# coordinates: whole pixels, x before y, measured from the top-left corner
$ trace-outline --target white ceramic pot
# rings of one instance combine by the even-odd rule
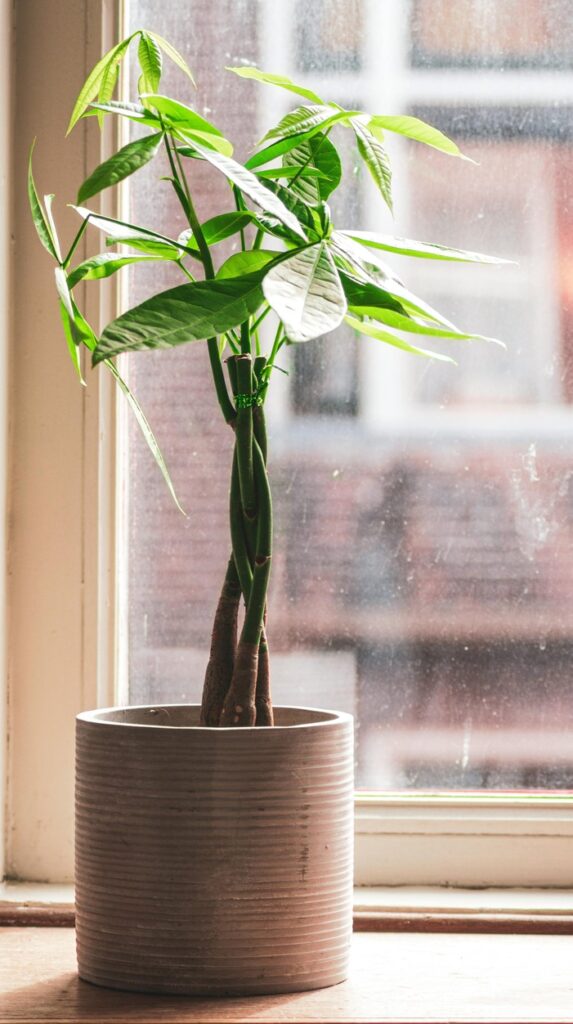
[[[352,919],[353,814],[353,729],[350,715],[302,708],[276,707],[274,728],[200,728],[198,705],[168,705],[108,709],[79,714],[77,721],[76,836],[76,896],[78,965],[81,978],[106,987],[152,992],[223,995],[291,992],[336,984],[346,978]]]

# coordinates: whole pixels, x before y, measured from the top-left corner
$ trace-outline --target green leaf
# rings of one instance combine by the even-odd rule
[[[109,61],[101,81],[98,93],[98,103],[106,103],[111,100],[119,77],[120,64],[129,46],[132,37],[120,43],[118,49]],[[103,118],[100,112],[98,119],[101,128],[103,122]]]
[[[396,279],[394,273],[377,251],[367,250],[362,247],[348,234],[337,231],[333,231],[329,240],[331,249],[337,260],[342,259],[346,265],[350,267],[353,274],[366,281],[371,281],[375,284],[380,284],[380,274],[386,280]]]
[[[341,323],[346,311],[346,301],[338,273],[325,243],[321,242],[317,245],[309,247],[282,261],[267,273],[263,282],[263,291],[266,299],[284,325],[286,336],[290,342],[305,342],[333,330]]]
[[[208,245],[213,245],[237,233],[247,227],[255,219],[253,214],[247,211],[235,211],[218,215],[204,222],[201,227],[206,241]]]
[[[405,136],[425,144],[449,155],[453,155],[466,160],[470,159],[463,155],[456,144],[440,131],[415,117],[403,115],[392,116],[376,115],[371,117],[368,123],[370,128],[388,130]]]
[[[225,214],[218,215],[204,222],[201,227],[206,243],[211,246],[220,242],[240,231],[256,220],[254,214],[248,211],[233,211]],[[194,238],[192,228],[187,228],[178,237],[178,242],[185,246],[195,254],[199,253],[199,248]]]
[[[233,151],[233,146],[214,125],[199,115],[191,108],[166,96],[156,95],[145,95],[145,104],[154,108],[174,126],[179,133],[204,135],[207,140],[212,139],[212,145],[217,138],[217,149],[230,157]]]
[[[263,302],[261,282],[264,271],[245,276],[223,280],[211,280],[185,284],[158,294],[125,313],[107,326],[102,334],[93,358],[94,364],[125,351],[151,349],[169,348],[192,341],[201,340],[223,333],[245,321]]]
[[[345,321],[351,328],[360,333],[384,342],[403,351],[414,354],[441,361],[455,364],[455,360],[448,356],[414,346],[389,332],[383,331],[369,324],[367,324],[351,316],[346,316]]]
[[[169,491],[177,507],[185,514],[179,502],[162,453],[149,424],[137,400],[111,360],[105,359],[104,364],[111,373],[127,400],[141,430],[143,436],[163,476]],[[65,335],[72,360],[80,378],[81,383],[85,385],[81,372],[78,349],[78,345],[81,341],[93,354],[97,346],[97,339],[92,329],[80,312],[72,299],[72,316],[70,317],[62,301],[60,301],[60,308]]]
[[[60,244],[55,224],[52,213],[52,204],[55,197],[54,194],[49,194],[44,196],[44,209],[46,218],[50,231],[52,240],[55,246],[57,258],[60,264],[62,260]]]
[[[322,126],[319,126],[306,132],[279,140],[275,142],[255,153],[246,161],[245,165],[248,169],[253,170],[262,166],[274,159],[282,157],[288,152],[297,147],[307,140],[314,137],[320,131]]]
[[[195,86],[195,82],[192,73],[181,54],[176,50],[174,46],[161,36],[155,32],[147,29],[147,35],[151,37],[176,66],[186,74]]]
[[[114,58],[108,65],[103,75],[98,93],[98,102],[105,103],[112,99],[114,91],[118,81],[120,62]],[[103,123],[103,115],[98,118],[100,125]]]
[[[235,185],[257,205],[267,213],[276,218],[287,227],[296,235],[306,241],[306,237],[301,226],[296,218],[275,192],[266,187],[252,172],[231,158],[219,153],[209,150],[195,143],[195,148],[203,158],[209,162],[219,170]]]
[[[126,234],[106,238],[106,244],[110,245],[119,244],[128,246],[139,251],[156,260],[179,260],[186,254],[196,256],[196,251],[189,247],[183,249],[183,245],[175,242],[172,244],[143,236],[130,235]]]
[[[422,299],[416,296],[406,288],[387,265],[381,260],[376,251],[368,253],[362,258],[361,247],[348,236],[334,231],[329,242],[333,252],[337,254],[342,250],[343,255],[362,279],[364,285],[373,285],[375,289],[382,285],[384,297],[388,293],[398,300],[403,312],[412,313],[416,316],[421,316],[443,326],[447,329],[461,333],[453,324]],[[367,264],[369,262],[375,264],[376,269],[370,274]],[[375,301],[370,304],[375,306],[379,304]],[[387,304],[382,302],[383,307]]]
[[[513,261],[483,254],[449,247],[386,235],[382,235],[363,231],[340,231],[336,235],[342,235],[350,238],[367,248],[373,248],[408,256],[431,259],[499,265],[512,263]],[[368,259],[367,252],[363,258]]]
[[[33,176],[32,165],[32,158],[35,141],[35,139],[30,149],[28,165],[28,197],[33,220],[39,238],[42,244],[54,259],[59,263],[58,247],[55,239],[52,234],[49,222],[46,217],[39,199]]]
[[[365,282],[357,279],[346,272],[342,271],[340,275],[349,308],[358,311],[361,315],[363,310],[392,309],[407,316],[408,314],[397,298],[380,286],[371,281]],[[375,315],[370,311],[368,315]]]
[[[83,183],[79,190],[77,201],[79,205],[102,190],[117,184],[151,161],[157,153],[162,142],[163,134],[159,133],[152,135],[145,136],[129,143],[97,167]]]
[[[285,115],[277,125],[268,131],[261,141],[275,138],[282,139],[311,131],[318,131],[340,121],[346,121],[353,115],[359,115],[357,111],[344,111],[329,105],[322,104],[309,106],[303,105]]]
[[[143,75],[145,91],[156,93],[160,84],[162,69],[162,56],[161,51],[156,41],[149,35],[144,30],[141,34],[138,49],[138,59]]]
[[[94,351],[97,344],[97,339],[94,332],[89,324],[82,315],[75,302],[72,297],[73,315],[73,328],[79,344],[80,342],[86,346],[90,352]]]
[[[370,317],[374,315],[372,311],[378,308],[385,309],[389,308],[406,315],[411,314],[427,319],[432,322],[440,324],[447,329],[461,333],[450,321],[446,319],[422,299],[413,294],[394,278],[388,278],[384,279],[381,286],[372,281],[359,281],[342,272],[341,277],[349,306],[363,314],[368,308]]]
[[[82,385],[86,385],[81,368],[78,346],[76,342],[72,328],[72,320],[63,301],[60,299],[59,304],[60,314],[70,358]]]
[[[270,168],[256,172],[258,178],[273,180],[278,180],[283,179],[287,180],[300,176],[300,165],[287,166],[283,166]],[[323,178],[324,176],[321,171],[309,164],[304,171],[305,178]]]
[[[74,316],[74,312],[72,304],[72,300],[69,289],[65,271],[60,267],[56,267],[54,272],[55,274],[56,287],[61,301],[73,322]]]
[[[230,71],[239,76],[248,79],[252,79],[262,83],[268,84],[282,88],[291,92],[302,96],[313,103],[322,104],[323,102],[319,96],[311,90],[297,85],[288,77],[264,72],[255,67],[246,66],[244,67],[226,67],[225,70]]]
[[[223,137],[207,132],[186,130],[185,132],[181,131],[174,125],[170,130],[185,144],[177,146],[177,151],[182,155],[190,158],[199,159],[197,153],[193,151],[192,147],[184,143],[198,143],[223,154],[229,156],[233,154],[233,146],[231,142]]]
[[[361,317],[365,316],[379,321],[393,328],[401,331],[429,336],[461,341],[482,341],[497,344],[504,348],[506,347],[504,343],[495,338],[433,326],[392,310],[372,307],[361,307],[355,310],[353,306],[349,306],[350,312],[357,312]]]
[[[139,426],[143,436],[156,463],[161,472],[173,500],[180,511],[185,515],[186,514],[179,501],[164,458],[158,443],[138,401],[135,396],[119,373],[114,363],[109,360],[105,360],[105,364],[113,376],[116,382],[125,396]]]
[[[245,274],[249,274],[261,270],[280,255],[275,251],[258,249],[244,252],[235,253],[224,262],[217,272],[216,279],[222,279],[239,277]]]
[[[63,268],[56,268],[55,275],[57,288],[60,299],[59,305],[61,317],[69,353],[81,383],[85,386],[85,381],[82,374],[79,356],[79,348],[83,343],[92,352],[96,345],[96,339],[91,328],[80,312],[71,295],[67,278]]]
[[[311,240],[319,241],[322,236],[321,232],[317,230],[317,224],[315,220],[315,210],[303,202],[290,187],[283,186],[277,182],[269,180],[266,187],[280,199],[283,204],[294,216],[303,228],[310,236]],[[285,229],[283,224],[274,217],[264,213],[258,215],[257,220],[266,230],[284,239],[293,239],[290,231]]]
[[[188,252],[194,256],[193,250],[178,242],[157,232],[134,225],[117,219],[95,214],[87,208],[78,205],[70,204],[71,208],[75,210],[83,220],[89,220],[90,225],[104,232],[116,242],[130,245],[157,255],[163,250],[166,258],[171,258],[168,254],[168,250],[175,250],[178,254],[172,258],[179,258],[180,252]],[[147,243],[153,243],[153,248],[146,248]],[[157,243],[162,243],[162,247],[158,247]]]
[[[135,33],[127,39],[122,41],[108,51],[93,68],[81,89],[73,109],[66,134],[69,134],[90,103],[98,93],[100,86],[105,75],[109,64],[113,62],[115,57],[123,55]]]
[[[392,195],[391,188],[392,175],[390,163],[386,150],[382,144],[357,117],[351,122],[357,142],[358,150],[372,177],[390,210],[393,211]]]
[[[143,262],[156,262],[162,256],[146,255],[119,255],[115,253],[103,253],[89,259],[78,265],[69,275],[67,280],[70,290],[81,280],[96,280],[110,276],[126,265]]]
[[[105,113],[111,113],[123,116],[140,124],[145,125],[159,131],[161,130],[161,123],[159,117],[155,115],[140,104],[127,102],[110,100],[106,103],[95,102],[90,104],[90,109],[84,113],[83,117],[96,116],[101,110]]]
[[[283,170],[299,173],[289,187],[307,203],[316,204],[327,199],[340,183],[342,172],[341,162],[336,148],[322,132],[318,133],[285,154]]]

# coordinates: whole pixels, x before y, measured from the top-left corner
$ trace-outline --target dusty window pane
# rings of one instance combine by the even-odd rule
[[[573,171],[571,111],[558,92],[521,105],[503,77],[479,76],[472,67],[520,67],[525,87],[534,88],[537,63],[569,61],[572,28],[567,3],[518,3],[522,21],[502,19],[499,11],[515,4],[426,2],[392,6],[399,20],[381,19],[381,4],[299,4],[284,0],[197,0],[193,3],[131,0],[132,27],[145,24],[177,42],[194,69],[200,89],[192,96],[178,73],[169,68],[162,89],[194,104],[236,140],[238,158],[244,157],[289,101],[285,94],[219,74],[224,65],[249,61],[297,79],[343,104],[384,112],[414,112],[449,132],[478,164],[457,161],[405,140],[390,140],[397,184],[395,222],[385,212],[367,176],[357,173],[353,146],[344,144],[344,190],[333,212],[337,223],[504,255],[516,263],[502,269],[387,258],[412,288],[464,329],[503,339],[507,350],[486,342],[435,345],[458,360],[457,368],[397,354],[343,330],[287,354],[270,411],[271,471],[278,517],[269,627],[277,702],[346,708],[357,715],[358,784],[372,789],[573,789],[571,662],[573,651],[573,319]],[[227,492],[232,443],[213,397],[205,346],[198,342],[171,352],[135,354],[129,361],[130,379],[156,431],[189,518],[178,514],[137,431],[129,426],[129,601],[130,695],[133,702],[198,699],[218,586],[228,557]],[[175,235],[186,226],[167,186],[148,203],[156,166],[132,177],[130,218]],[[194,165],[191,177],[202,219],[233,203],[223,181]],[[139,268],[129,278],[130,306],[154,289],[180,282],[172,270]],[[447,61],[465,74],[462,102],[448,81]],[[430,56],[423,86],[409,58],[423,51]],[[384,72],[389,60],[394,68],[392,110],[388,110]],[[232,252],[232,241],[221,248],[218,259]],[[380,40],[380,53],[372,57],[372,39]],[[466,20],[451,19],[463,5]]]
[[[547,68],[570,68],[573,58],[573,22],[569,0],[458,0],[453,4],[448,0],[414,0],[411,18],[413,64],[443,67],[504,68],[536,67]]]
[[[302,70],[309,72],[333,71],[338,74],[348,71],[359,71],[361,66],[364,18],[364,0],[315,0],[310,4],[305,0],[296,0],[295,9],[294,29],[296,41],[296,64]]]

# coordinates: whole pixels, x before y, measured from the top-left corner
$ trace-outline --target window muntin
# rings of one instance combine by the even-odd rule
[[[567,558],[571,533],[568,311],[568,262],[556,259],[556,242],[567,253],[568,153],[556,128],[564,105],[545,107],[551,117],[504,102],[502,82],[495,97],[480,95],[480,76],[473,76],[471,107],[432,105],[432,74],[439,93],[445,72],[429,69],[421,96],[408,72],[408,40],[402,24],[390,49],[406,36],[392,105],[461,128],[463,147],[481,160],[479,171],[399,141],[392,145],[399,184],[397,233],[497,252],[519,260],[519,267],[501,270],[404,264],[407,279],[469,329],[511,336],[509,354],[476,346],[463,350],[457,371],[396,356],[363,338],[350,372],[327,338],[316,347],[329,357],[329,371],[316,389],[317,372],[290,365],[290,383],[280,381],[274,415],[272,466],[278,516],[271,614],[277,700],[346,706],[358,715],[358,785],[381,789],[571,789],[569,670],[573,625],[567,611],[573,597]],[[228,442],[211,395],[205,354],[200,345],[131,359],[132,380],[169,457],[190,521],[183,521],[172,507],[135,431],[130,433],[130,696],[136,701],[198,699],[216,588],[228,553],[225,545]],[[333,62],[331,43],[323,63],[301,56],[294,6],[285,2],[218,5],[216,32],[206,5],[162,7],[150,0],[132,4],[132,20],[188,40],[187,52],[213,116],[249,147],[285,99],[245,83],[226,83],[224,105],[213,90],[210,68],[245,59],[311,80],[317,87],[364,97],[364,105],[386,110],[378,65],[369,58],[368,38],[379,28],[373,6],[362,5],[361,60]],[[371,185],[363,180],[353,184],[365,217],[360,226],[393,230],[386,214],[369,224]],[[147,221],[145,172],[132,180],[132,218]],[[156,225],[169,225],[176,209],[169,200],[152,214]],[[145,275],[132,276],[130,303],[145,295]],[[213,213],[213,183],[200,196],[203,217]],[[504,125],[538,123],[516,141]],[[342,373],[349,396],[340,401]]]

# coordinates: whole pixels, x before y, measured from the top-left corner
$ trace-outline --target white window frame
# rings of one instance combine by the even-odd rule
[[[29,0],[16,6],[16,50],[11,48],[11,0],[0,0],[5,56],[17,57],[10,84],[7,58],[2,62],[3,96],[18,96],[18,124],[11,127],[8,103],[0,109],[0,137],[13,146],[14,161],[1,157],[0,172],[13,186],[14,202],[8,210],[9,191],[0,190],[2,232],[0,236],[0,290],[12,296],[1,321],[2,359],[9,391],[0,391],[4,456],[8,466],[9,558],[0,588],[8,680],[0,707],[4,732],[5,874],[12,878],[63,883],[72,879],[72,803],[74,715],[81,709],[113,703],[118,694],[121,613],[117,606],[117,480],[115,395],[102,373],[88,374],[89,387],[82,390],[68,363],[53,292],[52,269],[31,225],[23,181],[29,140],[38,133],[35,167],[39,188],[55,187],[60,199],[55,212],[70,234],[74,219],[63,204],[112,141],[84,123],[62,146],[69,101],[92,65],[120,32],[125,7],[116,0],[62,4],[60,0]],[[357,795],[357,883],[368,885],[427,885],[573,887],[573,797],[444,796],[361,794]],[[92,321],[109,319],[118,300],[111,287],[98,299],[88,296]],[[384,0],[385,18],[397,14],[401,0]],[[61,149],[50,143],[52,129],[62,140]],[[11,259],[11,231],[16,239],[15,257]],[[53,57],[63,39],[61,61]],[[282,38],[275,18],[274,37]],[[3,607],[3,581],[8,589]],[[273,64],[281,68],[280,53]]]

